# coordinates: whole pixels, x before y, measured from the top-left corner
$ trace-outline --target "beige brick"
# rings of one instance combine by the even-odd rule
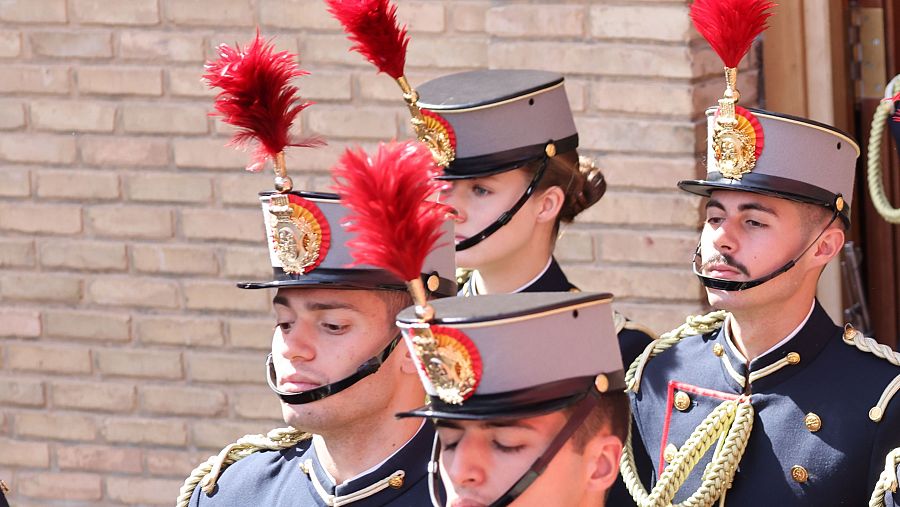
[[[379,101],[388,103],[390,105],[402,104],[402,93],[396,82],[391,78],[384,74],[368,73],[358,73],[356,77],[358,93],[360,97],[368,101]],[[420,83],[429,80],[427,78],[415,81],[415,83]]]
[[[36,337],[41,335],[41,328],[40,313],[36,311],[8,307],[0,309],[0,336],[21,337]]]
[[[260,419],[269,420],[281,418],[281,405],[279,399],[268,390],[263,388],[258,390],[243,392],[239,392],[231,394],[233,407],[236,415],[243,418],[252,419]]]
[[[188,354],[186,358],[190,379],[195,382],[210,382],[218,384],[245,383],[258,385],[265,380],[265,371],[262,366],[265,362],[265,354],[260,353],[255,357],[246,353],[242,353],[235,355],[203,353]]]
[[[116,199],[120,196],[118,174],[110,172],[48,170],[36,172],[36,190],[38,197],[53,199],[103,200]]]
[[[409,45],[409,49],[407,61],[410,66],[423,66],[443,68],[478,68],[487,67],[489,63],[488,56],[488,42],[486,38],[455,38],[449,47],[446,38],[434,36],[436,37],[419,37]]]
[[[26,379],[17,379],[0,377],[0,404],[6,407],[11,406],[40,407],[46,403],[43,384],[41,381]],[[43,415],[43,412],[38,413]]]
[[[0,130],[14,130],[19,129],[25,126],[25,111],[24,106],[20,103],[0,103]]]
[[[80,301],[82,293],[82,282],[79,278],[57,274],[29,273],[21,274],[8,274],[0,278],[0,295],[13,300],[67,303],[75,303]]]
[[[689,154],[695,153],[696,141],[695,134],[696,128],[694,124],[685,122],[661,121],[654,119],[637,119],[629,117],[615,118],[611,117],[601,118],[577,118],[580,145],[587,150],[597,150],[646,154],[652,153]]]
[[[58,381],[50,384],[50,398],[54,407],[107,412],[129,412],[135,407],[135,389],[133,385],[114,383],[108,380],[103,382],[88,382]]]
[[[98,431],[96,418],[71,413],[43,411],[39,412],[24,412],[16,413],[14,417],[17,437],[28,437],[55,440],[71,440],[90,441],[95,439]]]
[[[229,344],[233,347],[270,351],[275,321],[274,317],[269,319],[232,319],[228,321],[229,335]]]
[[[26,92],[30,94],[64,94],[69,92],[69,72],[67,67],[59,66],[5,65],[5,71],[0,74],[0,92],[5,93]]]
[[[599,202],[579,215],[576,221],[582,223],[627,224],[643,224],[654,225],[692,227],[696,225],[699,217],[697,200],[691,196],[678,194],[659,194],[628,192],[614,192],[610,191]]]
[[[700,297],[701,285],[689,269],[636,268],[616,267],[597,268],[593,267],[567,267],[565,271],[571,281],[583,290],[614,293],[619,300],[642,299],[681,301],[695,301]]]
[[[11,30],[0,30],[0,58],[12,58],[20,55],[22,46],[20,32]]]
[[[106,479],[106,488],[108,497],[112,500],[128,504],[168,504],[178,496],[180,485],[178,480],[121,477],[111,476]]]
[[[80,137],[82,159],[86,164],[111,167],[132,166],[163,166],[168,165],[170,159],[168,143],[167,139],[139,138],[118,137]]]
[[[130,200],[136,201],[159,202],[191,202],[200,203],[212,201],[212,184],[209,176],[194,174],[181,174],[157,172],[144,172],[128,175],[125,181],[126,194]]]
[[[62,164],[68,164],[74,162],[76,155],[76,142],[72,136],[58,136],[32,133],[24,134],[5,133],[0,139],[0,159],[12,162]]]
[[[463,32],[484,32],[485,28],[488,9],[490,8],[490,2],[482,1],[473,2],[467,1],[454,1],[453,8],[449,10],[451,25],[456,31]]]
[[[0,196],[7,197],[26,197],[31,194],[30,171],[23,169],[5,168],[0,174]]]
[[[119,31],[119,56],[124,59],[129,60],[185,62],[200,62],[204,60],[202,35],[171,32],[152,32],[142,30],[138,31]]]
[[[51,32],[34,32],[30,33],[31,48],[35,55],[41,56],[65,58],[108,58],[112,56],[112,41],[111,34],[107,32],[91,32],[85,31],[71,32],[53,31]]]
[[[105,341],[120,342],[130,341],[130,316],[126,314],[106,313],[81,310],[51,310],[44,311],[44,328],[46,335],[54,337]]]
[[[0,439],[0,446],[4,451],[0,455],[0,465],[5,466],[27,467],[34,468],[49,468],[49,446],[45,443],[16,440],[6,439]],[[20,484],[20,492],[24,492],[25,488],[25,484]]]
[[[692,32],[691,23],[688,13],[688,5],[595,5],[590,8],[590,28],[592,36],[599,39],[647,39],[656,41],[675,42],[686,42],[690,40]]]
[[[191,471],[200,463],[206,460],[209,456],[209,452],[193,453],[188,453],[181,450],[148,450],[144,452],[147,471],[150,475],[176,478],[181,480],[190,475]]]
[[[13,203],[0,203],[0,228],[8,230],[29,233],[72,234],[80,232],[82,228],[81,210],[79,206],[67,205],[60,205]]]
[[[132,257],[135,269],[142,272],[181,274],[215,274],[218,270],[218,263],[214,249],[201,247],[168,245],[134,245],[132,249]]]
[[[399,7],[397,13],[398,22],[402,25],[406,25],[411,33],[440,33],[445,31],[446,25],[445,6],[443,2],[423,1],[404,1]],[[452,9],[452,5],[448,6]]]
[[[172,214],[170,210],[151,207],[125,206],[95,206],[87,209],[87,220],[92,231],[96,234],[117,237],[152,238],[167,238],[172,236],[173,232]]]
[[[252,248],[243,248],[233,247],[229,248],[224,252],[223,261],[223,270],[226,277],[230,279],[254,279],[259,280],[271,277],[272,273],[272,269],[267,249],[260,245],[258,247]]]
[[[259,209],[258,192],[272,188],[272,178],[271,173],[265,172],[254,173],[246,172],[236,175],[225,175],[215,178],[216,188],[216,193],[223,204],[253,207]],[[298,185],[300,178],[292,176],[295,188],[306,188]],[[307,153],[312,150],[303,150]],[[293,167],[289,165],[289,170]]]
[[[132,349],[108,348],[93,351],[97,361],[97,366],[100,373],[106,376],[118,376],[169,379],[178,379],[183,378],[182,358],[180,352],[142,350]]]
[[[218,416],[226,409],[226,396],[221,392],[211,390],[207,388],[190,388],[170,386],[156,386],[148,385],[140,388],[141,394],[141,404],[144,411],[157,414],[175,415]]]
[[[351,80],[352,76],[349,72],[340,72],[320,71],[308,75],[297,80],[297,85],[303,98],[317,101],[328,100],[332,100],[349,101],[352,96]],[[324,2],[314,2],[318,4],[324,4]]]
[[[205,209],[184,209],[181,214],[182,231],[187,238],[195,239],[225,240],[250,242],[261,244],[265,235],[264,225],[258,210],[227,210]]]
[[[36,129],[60,131],[111,132],[114,126],[115,112],[115,106],[107,103],[75,101],[56,101],[43,100],[34,102],[30,105],[31,113],[31,120]]]
[[[177,25],[198,26],[253,26],[255,18],[250,0],[194,0],[187,2],[180,0],[165,0],[165,10],[167,19]]]
[[[581,37],[585,32],[587,12],[585,7],[580,5],[555,5],[551,4],[535,5],[517,4],[491,8],[487,13],[486,24],[487,31],[490,35],[510,37]]]
[[[0,20],[4,21],[20,23],[65,23],[67,20],[65,0],[30,0],[26,2],[19,0],[0,0]]]
[[[383,108],[362,108],[338,106],[327,106],[323,104],[307,110],[306,124],[312,132],[329,137],[346,137],[376,139],[388,139],[397,136],[396,112],[401,110],[400,107],[391,109]]]
[[[33,240],[29,239],[13,238],[2,238],[0,241],[0,268],[17,267],[29,267],[34,265],[35,257],[35,249]]]
[[[142,469],[142,451],[134,448],[114,447],[94,445],[74,445],[68,446],[60,445],[55,448],[58,466],[63,470],[98,471],[124,473],[140,473]]]
[[[27,497],[46,499],[64,498],[70,502],[81,500],[90,501],[99,501],[102,497],[101,475],[80,473],[54,473],[20,472],[17,477],[18,487],[18,493]]]
[[[136,333],[141,342],[147,344],[164,344],[194,346],[221,346],[224,342],[221,324],[218,320],[198,317],[190,318],[166,317],[148,317],[140,317],[136,322]]]
[[[253,37],[250,32],[243,30],[232,31],[234,32],[219,31],[207,38],[206,53],[207,60],[212,60],[218,58],[219,54],[219,47],[223,44],[233,47],[236,43],[242,46],[245,46],[250,43]],[[264,38],[272,43],[273,47],[276,52],[286,51],[294,55],[299,55],[299,46],[296,37],[292,37],[287,35],[264,36]]]
[[[208,133],[207,108],[181,105],[171,106],[162,106],[158,104],[136,104],[123,106],[123,127],[126,132],[133,133],[199,134]]]
[[[337,31],[341,29],[340,24],[328,13],[325,2],[313,0],[261,0],[260,5],[260,20],[261,24],[281,28],[325,30]]]
[[[170,94],[174,96],[197,97],[210,98],[215,96],[216,92],[208,88],[201,79],[196,67],[188,68],[170,68],[167,70],[168,78],[168,89]]]
[[[187,442],[187,431],[184,423],[180,421],[156,419],[120,418],[106,418],[102,432],[105,439],[110,442],[138,445],[184,446]],[[184,453],[180,449],[178,453]]]
[[[689,260],[697,244],[699,238],[697,234],[692,232],[644,231],[640,230],[626,230],[622,231],[600,231],[600,258],[605,261],[616,262],[636,262],[654,264],[663,264],[687,268]]]
[[[136,67],[82,67],[77,70],[78,90],[86,94],[111,95],[162,96],[162,73],[160,69]]]
[[[242,290],[237,288],[233,283],[225,282],[184,282],[184,288],[186,307],[193,310],[207,310],[249,312],[261,312],[268,311],[270,307],[270,296],[266,291]]]
[[[490,44],[488,64],[491,68],[540,68],[565,74],[596,74],[606,76],[643,76],[685,78],[692,78],[695,72],[692,67],[693,59],[687,48],[675,46],[620,44],[590,45],[579,42],[527,42],[518,40],[509,42],[505,41]]]
[[[86,292],[88,298],[93,302],[100,305],[127,306],[145,308],[177,308],[179,304],[178,286],[175,282],[142,278],[113,277],[95,279],[89,283]]]
[[[642,113],[656,115],[693,116],[695,111],[693,96],[693,86],[688,82],[673,82],[664,80],[642,79],[623,79],[619,80],[607,80],[593,82],[590,89],[591,99],[590,103],[592,108],[604,111],[613,111],[627,113]]]
[[[225,169],[233,171],[245,168],[250,159],[249,153],[226,146],[227,140],[217,139],[174,139],[173,143],[175,162],[178,167],[185,168]]]
[[[565,230],[557,241],[554,253],[555,257],[562,262],[589,262],[595,260],[595,256],[593,236],[588,232]]]
[[[274,427],[270,424],[266,424],[260,421],[250,422],[209,421],[199,420],[192,425],[192,440],[197,447],[218,450],[227,445],[246,435],[265,434]],[[282,422],[279,426],[284,426]]]
[[[63,346],[44,344],[9,343],[7,347],[7,356],[6,367],[14,370],[35,371],[47,374],[90,374],[92,369],[90,349],[82,347]]]
[[[159,22],[158,0],[118,0],[111,2],[104,0],[74,0],[72,3],[73,17],[82,24],[121,25],[153,25]]]
[[[93,241],[72,241],[56,239],[40,240],[38,247],[41,265],[47,268],[99,271],[121,271],[127,269],[127,261],[125,245],[118,243],[113,243]]]
[[[668,156],[653,157],[637,155],[608,155],[598,161],[611,188],[651,188],[675,190],[677,181],[694,178],[700,175],[697,170],[697,161],[691,156],[672,157]]]

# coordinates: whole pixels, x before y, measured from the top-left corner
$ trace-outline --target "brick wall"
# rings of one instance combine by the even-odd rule
[[[201,460],[244,433],[264,431],[280,423],[276,399],[262,386],[262,365],[271,331],[268,292],[236,290],[234,281],[266,277],[269,271],[255,193],[271,186],[271,176],[243,173],[246,156],[223,147],[230,130],[207,115],[212,95],[200,83],[201,65],[218,43],[250,40],[257,24],[284,49],[301,52],[302,66],[313,73],[300,81],[303,96],[318,103],[302,114],[302,132],[322,134],[331,144],[321,150],[295,150],[287,162],[298,188],[325,189],[330,183],[325,171],[345,145],[407,136],[407,114],[394,82],[377,74],[354,52],[317,0],[0,0],[0,477],[11,485],[13,505],[170,505],[184,476]],[[700,288],[686,266],[696,238],[698,200],[673,190],[676,180],[697,175],[696,153],[703,137],[701,112],[722,91],[719,62],[690,28],[685,1],[583,1],[522,3],[475,0],[400,1],[400,14],[413,31],[407,70],[413,85],[446,72],[482,67],[532,67],[565,72],[585,154],[598,157],[611,186],[606,197],[565,232],[557,252],[572,280],[583,288],[615,292],[620,309],[659,330],[673,327],[684,314],[700,310]],[[743,95],[754,102],[756,72],[743,73]]]

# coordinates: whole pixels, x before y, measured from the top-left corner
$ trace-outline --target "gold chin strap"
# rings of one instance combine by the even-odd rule
[[[861,351],[870,353],[879,358],[883,359],[896,366],[900,366],[900,353],[896,352],[888,346],[880,343],[873,339],[865,336],[851,325],[846,323],[843,335],[843,339],[846,344],[854,346]],[[890,384],[885,388],[876,405],[869,410],[869,418],[875,422],[880,422],[888,405],[893,397],[900,389],[900,374],[898,374]]]
[[[898,491],[898,481],[897,468],[900,463],[900,447],[889,452],[885,460],[885,468],[880,475],[868,504],[869,507],[887,507],[885,500],[886,493],[890,491],[896,494]]]
[[[637,476],[630,430],[620,463],[622,477],[630,493],[639,507],[666,507],[672,505],[672,500],[702,456],[716,443],[713,458],[704,471],[699,488],[686,500],[676,506],[709,507],[718,502],[723,506],[726,492],[730,487],[739,462],[745,451],[754,420],[754,410],[748,399],[743,398],[738,400],[726,400],[713,410],[695,430],[674,456],[651,491],[647,492]],[[706,315],[688,317],[683,325],[663,335],[648,346],[642,354],[630,365],[625,379],[628,391],[638,392],[642,373],[649,359],[673,346],[688,336],[708,333],[719,329],[728,315],[723,311],[717,311]]]
[[[231,464],[257,452],[267,450],[280,450],[292,447],[302,441],[310,438],[311,434],[292,428],[275,428],[266,434],[247,435],[227,446],[217,456],[212,456],[193,470],[180,489],[176,503],[176,507],[187,507],[194,490],[199,485],[207,495],[214,490],[218,478],[222,471]]]

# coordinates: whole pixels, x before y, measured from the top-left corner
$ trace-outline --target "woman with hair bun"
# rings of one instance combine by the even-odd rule
[[[527,70],[480,70],[443,76],[419,86],[419,103],[428,126],[436,128],[451,145],[453,158],[442,177],[447,183],[439,198],[456,210],[456,260],[459,267],[469,271],[468,279],[462,285],[459,295],[470,296],[499,293],[578,291],[569,281],[552,255],[561,223],[571,223],[578,214],[598,201],[605,192],[606,184],[601,173],[589,160],[577,155],[578,136],[564,87],[564,78],[556,73]],[[626,368],[653,338],[652,332],[616,314],[623,359]]]

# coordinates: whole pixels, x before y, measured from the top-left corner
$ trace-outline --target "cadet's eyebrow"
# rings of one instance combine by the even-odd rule
[[[354,305],[350,303],[340,302],[308,302],[303,306],[309,311],[318,311],[338,309],[346,309],[356,311],[360,310]],[[287,298],[277,294],[273,299],[273,304],[281,305],[290,307],[290,305]]]
[[[754,210],[767,213],[777,217],[778,215],[776,211],[772,208],[768,207],[756,202],[750,202],[738,205],[738,211],[743,211]],[[710,198],[706,204],[706,209],[716,208],[726,212],[725,206],[720,201]]]
[[[710,198],[707,202],[705,207],[707,210],[712,207],[722,209],[720,210],[725,211],[725,209],[724,205],[720,202],[714,199]]]
[[[526,429],[531,430],[536,430],[537,428],[533,425],[525,420],[510,419],[508,420],[500,419],[498,420],[492,420],[483,422],[481,426],[489,428],[505,428],[509,427]]]

